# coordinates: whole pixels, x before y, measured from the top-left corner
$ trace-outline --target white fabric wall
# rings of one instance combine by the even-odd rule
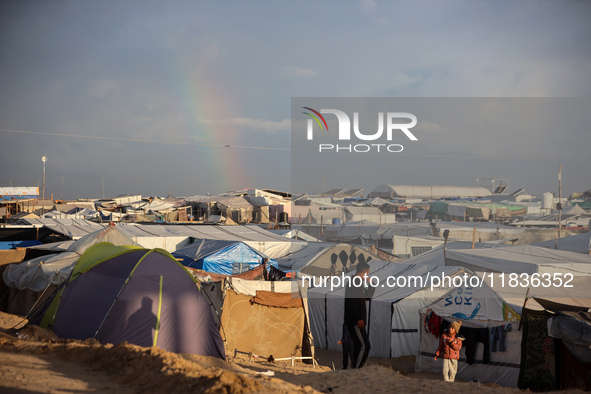
[[[171,253],[188,245],[190,241],[189,236],[175,236],[163,237],[153,236],[155,237],[144,236],[140,237],[132,236],[133,241],[138,245],[142,247],[147,249],[160,248],[165,250]]]

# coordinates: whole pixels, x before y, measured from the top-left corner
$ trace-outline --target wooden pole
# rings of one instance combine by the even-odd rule
[[[472,245],[472,249],[475,249],[475,245],[476,233],[476,228],[473,229]]]
[[[519,322],[518,331],[520,331],[522,327],[523,320],[523,316],[525,312],[526,305],[527,303],[530,290],[530,288],[528,287],[525,298],[524,303],[522,309],[521,317]]]

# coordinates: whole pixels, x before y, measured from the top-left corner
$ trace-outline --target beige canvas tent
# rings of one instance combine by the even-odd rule
[[[308,305],[305,290],[295,282],[275,282],[246,280],[235,278],[226,278],[224,285],[224,298],[221,319],[221,333],[226,345],[226,351],[228,355],[233,355],[236,350],[245,353],[252,353],[266,358],[271,355],[275,358],[314,356],[312,337],[309,328]]]

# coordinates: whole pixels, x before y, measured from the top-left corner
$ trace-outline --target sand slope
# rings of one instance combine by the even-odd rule
[[[366,367],[360,370],[332,371],[332,364],[339,368],[341,353],[319,350],[317,356],[321,365],[315,367],[297,362],[294,369],[289,362],[248,361],[244,356],[226,361],[211,357],[172,353],[156,348],[145,348],[129,344],[103,345],[93,340],[80,341],[59,339],[51,332],[32,325],[20,330],[12,328],[23,319],[0,312],[0,392],[43,392],[62,393],[66,392],[129,393],[134,392],[167,393],[171,392],[212,393],[314,393],[409,392],[449,393],[451,389],[458,393],[516,393],[520,390],[490,385],[463,382],[445,383],[436,375],[425,376],[412,374],[413,357],[388,360],[369,359]],[[261,372],[275,375],[265,377]]]

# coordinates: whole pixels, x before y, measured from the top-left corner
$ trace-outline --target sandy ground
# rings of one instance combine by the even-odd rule
[[[518,393],[518,389],[508,389],[493,385],[464,382],[444,383],[438,375],[414,374],[414,356],[387,360],[370,358],[366,367],[359,370],[338,370],[341,363],[341,352],[317,350],[317,358],[319,363],[316,367],[298,361],[293,368],[290,362],[249,361],[245,355],[225,361],[210,357],[170,353],[157,348],[145,348],[129,344],[103,345],[91,340],[84,341],[64,340],[57,338],[52,332],[33,326],[20,330],[12,328],[23,320],[16,316],[0,312],[0,393],[77,393],[84,392],[107,393],[130,393],[139,392],[162,393],[178,392],[205,393],[310,393],[411,392],[449,393],[451,388],[456,393]],[[337,370],[333,372],[333,363]]]

